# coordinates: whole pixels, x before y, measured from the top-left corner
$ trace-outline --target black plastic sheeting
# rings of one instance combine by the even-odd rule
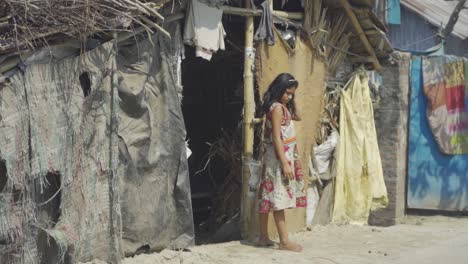
[[[185,139],[186,133],[180,103],[180,62],[184,53],[179,24],[175,22],[165,25],[173,39],[157,34],[148,39],[138,41],[134,38],[118,45],[107,43],[92,50],[80,54],[68,47],[51,47],[36,52],[11,74],[8,82],[0,83],[0,160],[6,169],[6,175],[0,175],[5,183],[0,193],[0,263],[29,264],[89,261],[95,258],[117,264],[125,253],[131,254],[143,246],[156,250],[167,248],[185,248],[194,244],[194,233]]]
[[[129,255],[142,245],[148,245],[152,251],[167,248],[184,248],[194,243],[194,232],[187,158],[185,141],[186,131],[179,98],[180,86],[180,62],[184,47],[180,38],[180,27],[176,22],[167,27],[173,38],[172,40],[160,35],[136,44],[131,39],[129,45],[120,45],[118,61],[121,82],[119,87],[120,107],[120,126],[119,135],[121,139],[119,146],[121,161],[119,171],[122,176],[121,195],[123,199],[121,203],[124,244],[124,251]]]

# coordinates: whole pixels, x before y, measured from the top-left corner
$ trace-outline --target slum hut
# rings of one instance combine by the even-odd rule
[[[351,65],[360,64],[380,70],[380,60],[386,58],[390,50],[385,41],[385,31],[373,14],[371,1],[297,1],[262,3],[203,1],[76,1],[60,0],[41,2],[7,0],[0,3],[0,123],[0,263],[52,263],[86,261],[96,258],[117,264],[124,256],[146,251],[156,251],[165,248],[185,248],[194,244],[196,237],[211,240],[220,228],[235,228],[231,235],[240,229],[246,239],[254,232],[255,188],[249,188],[249,180],[261,155],[259,140],[262,120],[256,114],[262,92],[278,72],[292,72],[302,85],[298,91],[305,118],[298,129],[303,164],[309,163],[328,75],[347,58]],[[306,210],[292,210],[288,216],[291,231],[303,229],[306,224]]]
[[[466,194],[466,153],[448,153],[442,146],[447,146],[448,140],[441,138],[434,129],[434,120],[440,120],[440,131],[446,131],[449,138],[463,133],[463,125],[455,123],[451,124],[448,120],[463,120],[463,110],[460,117],[448,115],[444,118],[436,117],[431,106],[435,97],[440,100],[437,106],[442,113],[449,109],[446,103],[450,98],[450,89],[453,78],[458,75],[459,85],[466,86],[466,79],[462,76],[467,66],[462,64],[466,57],[468,10],[456,8],[464,1],[403,1],[396,7],[399,14],[398,19],[389,21],[389,38],[393,46],[398,50],[397,63],[386,65],[382,73],[380,103],[376,110],[376,121],[378,132],[383,137],[379,141],[389,195],[389,207],[380,213],[380,217],[374,217],[373,222],[388,225],[401,222],[406,213],[445,214],[459,214],[465,212],[467,203]],[[440,85],[437,95],[429,90],[436,84]],[[430,67],[441,69],[436,79]],[[439,78],[444,78],[447,82],[443,85]],[[453,146],[462,146],[461,140]],[[451,70],[452,65],[458,65]]]
[[[2,167],[0,234],[0,263],[72,263],[89,261],[95,258],[117,264],[127,254],[134,254],[137,249],[145,247],[155,250],[166,248],[184,248],[194,244],[194,237],[185,138],[186,132],[180,105],[181,87],[180,63],[183,53],[182,27],[179,21],[182,6],[159,1],[2,1],[0,10],[2,38],[0,42],[1,59],[0,104],[0,152]]]

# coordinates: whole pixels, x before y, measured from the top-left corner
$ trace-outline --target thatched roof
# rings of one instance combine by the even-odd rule
[[[350,0],[346,1],[338,0],[330,0],[326,1],[328,9],[329,8],[334,11],[344,9],[343,2],[348,2],[356,19],[358,25],[353,25],[349,24],[348,32],[353,32],[353,35],[350,39],[350,44],[349,51],[358,56],[353,56],[353,61],[360,62],[370,62],[377,59],[382,59],[388,57],[394,51],[386,35],[388,30],[384,24],[374,12],[375,4],[375,0]],[[356,27],[361,28],[374,53],[376,58],[374,60],[370,55],[369,51],[365,46],[361,38],[360,34],[356,31]]]
[[[165,10],[171,12],[175,4],[183,8],[185,1],[181,0],[25,0],[0,0],[0,55],[17,51],[30,49],[60,42],[69,39],[82,40],[88,36],[106,41],[112,39],[111,32],[120,31],[130,31],[126,34],[119,34],[119,36],[129,36],[146,31],[152,33],[158,30],[168,35],[159,25],[164,19],[159,12],[165,3]],[[347,23],[340,23],[337,31],[332,32],[332,46],[338,46],[339,50],[345,50],[351,52],[353,58],[359,62],[369,62],[388,57],[394,51],[386,36],[387,29],[372,10],[375,4],[375,0],[347,0],[350,4],[357,22],[366,36],[369,45],[363,45],[362,37],[356,30],[351,23],[339,19],[331,24],[339,21]],[[312,14],[305,14],[304,28],[316,29],[324,27],[322,16],[322,8],[315,4],[304,13],[312,12]],[[344,15],[342,0],[327,0],[325,6],[330,14]],[[334,52],[334,59],[328,58],[338,64],[344,52]],[[305,27],[313,21],[309,17],[314,17],[314,26]],[[315,38],[323,38],[322,34],[315,34]],[[369,49],[373,50],[374,55],[370,54]]]
[[[10,52],[17,49],[26,49],[44,45],[55,38],[74,37],[78,38],[88,36],[98,32],[106,32],[118,30],[128,30],[134,25],[145,27],[151,32],[151,27],[155,27],[154,22],[161,22],[164,18],[157,12],[168,0],[1,0],[0,5],[0,54]]]
[[[376,14],[372,11],[368,9],[362,8],[354,8],[354,12],[361,26],[375,51],[378,58],[382,58],[386,57],[390,54],[394,52],[390,42],[386,36],[386,33],[388,30],[384,24],[379,20]],[[354,36],[355,41],[352,41],[351,50],[356,53],[361,54],[366,54],[366,52],[359,40],[358,36]]]

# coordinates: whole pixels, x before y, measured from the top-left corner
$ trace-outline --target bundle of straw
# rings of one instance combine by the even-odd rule
[[[327,87],[325,94],[324,92],[323,103],[324,107],[321,114],[320,125],[317,132],[316,141],[317,145],[320,145],[325,142],[333,130],[339,130],[339,115],[341,87]]]
[[[324,48],[323,46],[328,37],[329,33],[329,24],[326,18],[327,16],[327,8],[322,7],[322,0],[311,1],[306,1],[305,8],[304,28],[309,38],[310,43],[314,49],[316,49],[319,53],[323,53]]]
[[[0,50],[2,47],[1,43],[13,43],[17,46],[23,45],[24,46],[34,47],[44,44],[47,38],[55,34],[60,33],[74,37],[87,36],[94,33],[112,30],[122,29],[129,26],[133,23],[144,27],[151,32],[150,26],[139,20],[141,19],[154,17],[163,21],[163,17],[158,13],[158,9],[169,0],[150,0],[146,1],[138,0],[1,0],[0,9],[4,9],[0,14],[0,23],[4,22],[0,28],[0,35],[3,41],[0,38]]]
[[[310,0],[305,2],[305,8],[304,27],[306,31],[310,31],[317,27],[320,23],[322,19],[322,0]]]
[[[350,45],[350,38],[352,34],[348,28],[348,20],[343,13],[341,13],[331,16],[330,25],[330,34],[328,35],[327,44],[329,48],[327,56],[328,62],[328,66],[331,73],[335,72],[336,68],[339,64],[343,62],[347,55]]]
[[[208,156],[208,165],[207,163],[208,174],[212,182],[215,186],[215,194],[212,201],[212,211],[208,223],[212,231],[217,229],[227,221],[233,217],[238,213],[240,208],[242,184],[242,163],[241,159],[242,155],[242,141],[241,137],[242,133],[239,131],[235,131],[231,132],[223,131],[220,137],[210,145]],[[213,174],[211,168],[214,164],[211,162],[214,160],[222,160],[227,172],[225,175]]]

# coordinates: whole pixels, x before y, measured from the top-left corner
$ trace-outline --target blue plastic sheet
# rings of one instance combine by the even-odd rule
[[[439,149],[430,129],[426,115],[427,100],[423,92],[422,81],[422,57],[415,57],[412,62],[411,69],[411,85],[410,114],[408,152],[408,185],[407,204],[408,208],[417,209],[449,210],[454,211],[464,211],[468,210],[468,155],[447,155],[442,153]]]

